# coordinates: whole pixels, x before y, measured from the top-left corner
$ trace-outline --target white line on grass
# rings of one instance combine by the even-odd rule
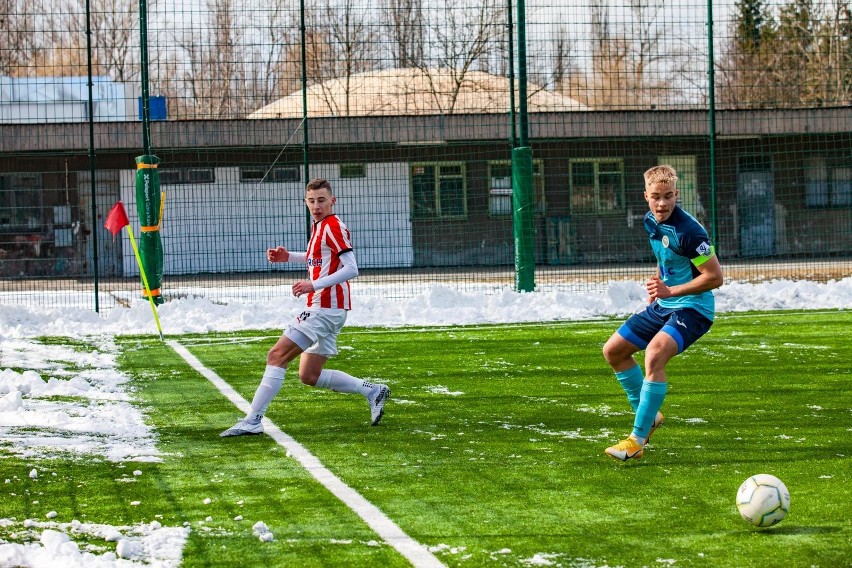
[[[294,457],[311,475],[354,512],[385,541],[411,562],[413,566],[427,568],[444,566],[427,548],[410,537],[378,508],[341,480],[327,468],[301,444],[280,429],[269,418],[264,418],[264,431]],[[170,340],[166,343],[194,369],[216,386],[219,391],[242,412],[248,413],[251,405],[226,382],[213,371],[207,368],[181,344],[174,340]]]

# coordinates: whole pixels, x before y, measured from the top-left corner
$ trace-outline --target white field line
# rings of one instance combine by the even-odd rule
[[[412,563],[417,568],[443,567],[444,566],[427,548],[410,537],[378,508],[341,480],[327,468],[301,444],[280,429],[269,418],[264,418],[263,423],[265,432],[287,451],[293,457],[319,482],[354,512],[385,541]],[[182,345],[176,341],[170,340],[166,343],[194,369],[216,386],[219,391],[242,412],[246,413],[250,412],[250,404],[226,382],[214,372],[206,367]]]

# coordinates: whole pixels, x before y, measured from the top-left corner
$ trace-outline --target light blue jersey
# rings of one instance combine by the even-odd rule
[[[668,219],[662,223],[658,223],[650,211],[644,216],[644,225],[649,234],[651,246],[658,263],[661,280],[670,287],[690,282],[701,273],[696,268],[714,256],[715,252],[704,227],[693,217],[677,205]],[[712,321],[715,314],[715,302],[713,292],[707,291],[698,294],[659,299],[658,304],[666,308],[691,308]]]

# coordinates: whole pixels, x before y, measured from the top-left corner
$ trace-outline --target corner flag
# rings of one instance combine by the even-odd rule
[[[160,337],[164,342],[164,337],[154,301],[153,297],[150,293],[150,289],[138,248],[122,201],[118,201],[113,207],[108,214],[105,222],[104,227],[112,233],[114,238],[122,228],[127,227],[129,237],[140,271],[143,284],[148,296],[155,321],[159,332]]]
[[[122,201],[118,201],[113,207],[108,214],[105,222],[104,227],[112,233],[114,238],[122,228],[130,224]]]

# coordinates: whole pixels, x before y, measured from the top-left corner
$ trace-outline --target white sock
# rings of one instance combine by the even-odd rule
[[[337,392],[363,394],[365,397],[372,387],[372,384],[352,376],[344,372],[337,370],[322,370],[315,387],[324,388]]]
[[[263,417],[270,403],[280,390],[286,373],[286,367],[283,368],[267,365],[260,384],[257,388],[251,404],[251,411],[245,418],[252,423],[258,423]]]

